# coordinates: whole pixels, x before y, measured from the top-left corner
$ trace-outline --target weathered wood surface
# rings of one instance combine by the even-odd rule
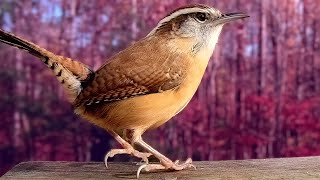
[[[150,179],[173,180],[183,179],[194,180],[267,180],[286,180],[320,180],[320,156],[318,157],[284,158],[276,159],[245,160],[223,161],[207,161],[197,162],[193,163],[197,166],[197,170],[187,170],[176,172],[159,172],[147,173],[145,172],[140,175],[140,179]],[[133,163],[109,163],[109,169],[105,168],[103,163],[99,162],[82,163],[74,162],[23,162],[4,175],[1,179],[15,179],[13,180],[26,179],[30,180],[39,179],[67,179],[71,180],[90,179],[102,179],[106,180],[113,179],[135,179],[138,166]]]

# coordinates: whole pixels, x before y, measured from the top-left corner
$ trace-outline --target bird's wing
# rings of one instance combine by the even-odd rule
[[[154,52],[152,54],[144,53],[146,55],[137,55],[137,53],[120,53],[108,63],[101,67],[96,73],[93,82],[85,88],[75,101],[74,105],[77,106],[84,104],[89,105],[95,103],[95,104],[117,101],[141,95],[145,95],[155,93],[171,90],[179,86],[185,77],[185,72],[183,69],[185,66],[180,56],[173,53],[167,53],[164,57]]]

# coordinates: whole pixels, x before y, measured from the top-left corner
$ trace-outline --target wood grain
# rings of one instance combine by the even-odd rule
[[[177,179],[198,180],[274,180],[320,180],[320,156],[318,157],[283,158],[275,159],[241,160],[219,161],[203,161],[193,163],[197,166],[197,170],[188,170],[176,172],[162,172],[142,173],[139,179],[179,180]],[[138,166],[133,163],[109,163],[109,169],[105,168],[103,163],[99,162],[80,163],[78,162],[23,162],[14,167],[13,169],[0,178],[8,180],[15,179],[15,180],[24,179],[67,179],[71,180],[88,179],[135,179]]]

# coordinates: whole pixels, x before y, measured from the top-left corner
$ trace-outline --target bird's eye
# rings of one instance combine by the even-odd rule
[[[200,22],[204,22],[209,19],[209,15],[205,13],[201,13],[199,12],[195,14],[195,19]]]

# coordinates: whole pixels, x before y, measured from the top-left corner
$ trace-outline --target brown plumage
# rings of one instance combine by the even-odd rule
[[[121,144],[124,149],[113,149],[106,155],[105,160],[117,154],[130,154],[144,160],[145,164],[140,167],[137,174],[137,177],[142,169],[147,171],[161,169],[181,170],[193,166],[190,158],[183,164],[175,163],[158,152],[143,141],[141,136],[146,130],[158,127],[180,112],[188,103],[196,91],[199,85],[223,25],[228,21],[248,17],[244,14],[238,12],[231,15],[221,13],[216,9],[202,5],[193,5],[180,8],[167,15],[159,23],[147,36],[109,59],[105,64],[94,73],[84,64],[64,57],[58,56],[36,45],[4,31],[0,30],[0,41],[27,51],[41,59],[48,67],[52,69],[69,94],[75,112],[85,119],[107,130]],[[160,160],[160,164],[148,164],[148,158],[151,154]],[[148,152],[138,152],[132,145],[138,145]]]
[[[161,38],[147,38],[142,40],[111,58],[106,64],[96,71],[94,79],[90,85],[80,93],[74,104],[77,113],[86,117],[93,116],[95,121],[100,118],[99,122],[103,122],[103,127],[118,131],[125,129],[133,129],[136,125],[140,126],[142,132],[147,129],[158,120],[144,115],[150,108],[142,108],[148,105],[145,98],[150,99],[156,102],[150,102],[149,105],[153,106],[157,103],[157,96],[164,96],[160,93],[175,93],[180,87],[181,83],[186,80],[188,68],[190,68],[191,58],[189,54],[182,54],[177,49],[176,52],[167,53],[174,50],[168,48],[166,42],[162,42]],[[134,108],[130,118],[120,115],[127,111],[133,107],[142,107],[140,108]],[[177,113],[173,111],[168,115],[172,117]],[[157,111],[163,111],[151,108],[155,115]],[[162,103],[159,104],[169,107],[171,105]],[[155,53],[139,53],[141,52],[159,52]]]

